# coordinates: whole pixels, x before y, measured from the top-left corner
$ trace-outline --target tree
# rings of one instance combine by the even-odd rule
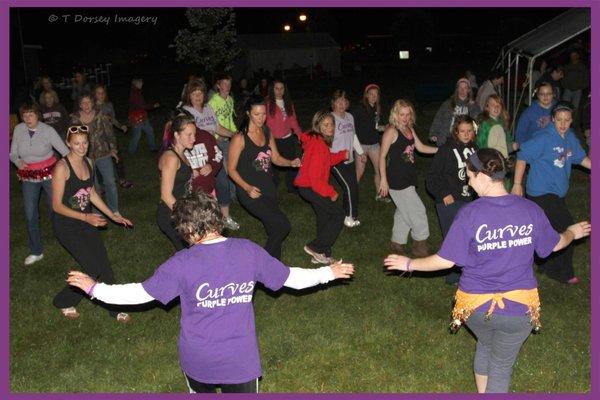
[[[236,42],[235,13],[232,8],[188,8],[185,14],[191,29],[180,29],[175,39],[177,61],[182,61],[199,66],[208,71],[228,70],[232,68],[231,62],[236,58],[240,51]]]

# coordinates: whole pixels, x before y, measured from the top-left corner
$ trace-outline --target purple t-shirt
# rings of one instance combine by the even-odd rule
[[[534,251],[542,258],[549,256],[560,239],[559,235],[551,226],[543,210],[531,201],[515,195],[506,195],[498,197],[482,197],[462,207],[444,240],[438,256],[463,266],[459,286],[462,291],[476,294],[502,292],[519,289],[530,289],[538,287],[533,271]],[[497,305],[494,313],[509,315],[523,315],[528,307],[505,299],[505,310],[500,309]],[[491,302],[487,302],[478,309],[486,312]]]
[[[231,384],[246,382],[262,376],[252,300],[256,282],[260,282],[272,290],[279,290],[289,276],[289,269],[256,244],[246,239],[229,238],[225,241],[211,244],[199,244],[180,251],[160,266],[151,277],[142,284],[147,293],[165,305],[179,295],[181,303],[179,350],[181,368],[190,377],[197,381],[212,384],[224,383]]]

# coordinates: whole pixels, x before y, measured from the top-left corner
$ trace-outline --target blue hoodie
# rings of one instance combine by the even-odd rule
[[[527,194],[531,196],[539,196],[547,194],[554,194],[562,198],[566,195],[569,185],[569,179],[572,164],[580,164],[587,155],[581,146],[572,129],[567,130],[564,139],[560,135],[552,122],[545,128],[534,134],[532,138],[521,146],[516,159],[526,161],[530,166],[526,186]]]
[[[534,101],[522,114],[519,119],[515,133],[515,141],[522,144],[532,138],[532,137],[535,132],[544,128],[551,122],[551,109],[554,103],[547,109],[541,106],[538,101]]]

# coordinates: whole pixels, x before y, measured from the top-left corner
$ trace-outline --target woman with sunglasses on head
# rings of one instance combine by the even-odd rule
[[[114,132],[111,119],[101,111],[95,108],[95,102],[91,94],[84,94],[80,97],[79,104],[79,111],[71,115],[71,124],[77,126],[86,126],[88,130],[88,152],[87,156],[92,160],[95,172],[94,174],[96,191],[101,187],[98,175],[102,177],[102,184],[104,187],[107,205],[113,213],[119,215],[118,191],[113,160],[119,161],[116,138]]]
[[[127,219],[111,211],[94,189],[94,168],[91,160],[86,157],[89,145],[88,138],[89,132],[86,126],[70,126],[67,132],[67,144],[70,151],[54,168],[52,186],[53,227],[58,240],[87,274],[110,285],[115,282],[114,274],[99,232],[97,228],[107,224],[105,217],[90,212],[92,204],[107,217],[116,223],[130,228],[133,224]],[[56,295],[53,301],[54,306],[60,309],[63,315],[71,320],[80,317],[75,307],[86,294],[68,285]],[[108,307],[111,316],[124,323],[129,322],[130,316],[125,313],[120,313],[113,308]]]
[[[542,209],[533,202],[507,193],[504,184],[504,178],[509,168],[507,161],[496,149],[481,149],[471,155],[466,162],[469,184],[480,197],[463,206],[457,215],[437,254],[422,258],[411,259],[402,255],[391,254],[383,261],[388,270],[413,271],[436,271],[450,268],[455,265],[462,265],[462,272],[455,298],[451,329],[454,333],[465,322],[477,339],[474,366],[475,383],[479,393],[508,393],[512,370],[520,349],[532,330],[540,328],[540,303],[536,279],[533,270],[534,252],[541,257],[545,257],[568,246],[572,241],[590,235],[591,225],[585,221],[569,226],[560,235],[553,229]]]
[[[40,114],[37,105],[22,105],[19,110],[20,115],[23,122],[16,126],[13,133],[10,151],[10,159],[17,168],[17,176],[21,182],[25,215],[27,223],[28,243],[30,254],[24,259],[24,265],[28,266],[43,259],[43,250],[41,234],[39,223],[39,200],[42,190],[45,194],[49,211],[51,210],[52,187],[52,169],[57,161],[53,152],[55,148],[63,157],[69,152],[63,141],[52,127],[40,121]]]
[[[231,141],[228,164],[229,176],[235,182],[240,203],[264,225],[267,235],[265,249],[273,257],[280,259],[282,243],[290,232],[291,226],[287,217],[279,208],[275,187],[272,177],[271,164],[296,168],[300,166],[300,159],[289,160],[280,155],[273,137],[265,125],[266,115],[266,109],[264,97],[257,95],[253,95],[246,101],[244,118],[240,126],[240,132],[233,137]]]
[[[513,194],[523,196],[523,180],[527,163],[531,166],[527,176],[526,189],[527,197],[539,205],[544,211],[554,229],[560,232],[573,223],[573,219],[566,205],[565,199],[569,186],[570,171],[573,164],[577,164],[591,170],[591,161],[580,144],[571,127],[573,110],[571,104],[567,102],[559,102],[551,109],[552,122],[543,129],[535,133],[531,139],[522,144],[521,148],[517,155],[517,162],[515,168]],[[569,246],[562,251],[552,255],[539,266],[541,272],[545,272],[549,277],[562,283],[575,284],[579,282],[573,267],[573,247]]]
[[[187,113],[177,113],[165,128],[164,138],[158,165],[160,176],[160,199],[157,211],[157,223],[160,229],[169,239],[177,251],[187,248],[188,243],[176,233],[171,220],[173,206],[179,198],[192,191],[192,178],[194,173],[185,152],[193,149],[195,140],[196,128],[194,117]]]
[[[222,235],[224,220],[216,200],[204,192],[193,192],[179,199],[174,205],[173,219],[177,232],[188,242],[190,247],[176,254],[156,269],[153,275],[141,283],[114,285],[99,283],[87,275],[77,271],[70,271],[68,279],[69,283],[104,302],[112,304],[141,304],[157,300],[165,305],[179,296],[181,303],[180,334],[178,345],[180,364],[190,393],[215,393],[218,386],[225,393],[258,393],[258,378],[262,375],[254,315],[253,300],[254,289],[259,281],[270,290],[277,291],[284,287],[300,290],[339,279],[349,279],[354,273],[353,265],[339,262],[316,269],[290,268],[272,257],[268,253],[250,240],[239,238],[227,238]]]
[[[536,100],[524,110],[519,119],[517,125],[515,132],[515,141],[520,145],[531,139],[534,133],[546,127],[551,121],[551,110],[554,103],[554,94],[552,84],[548,82],[542,82],[537,87],[535,91]]]

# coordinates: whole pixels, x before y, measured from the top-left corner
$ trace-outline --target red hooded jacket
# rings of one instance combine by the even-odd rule
[[[300,187],[310,188],[316,193],[324,197],[334,198],[337,194],[333,187],[329,182],[330,170],[331,167],[347,159],[348,155],[347,149],[336,153],[331,153],[329,148],[323,139],[318,135],[312,135],[304,132],[300,137],[304,154],[303,153],[302,163],[297,176],[294,181],[294,185]]]

